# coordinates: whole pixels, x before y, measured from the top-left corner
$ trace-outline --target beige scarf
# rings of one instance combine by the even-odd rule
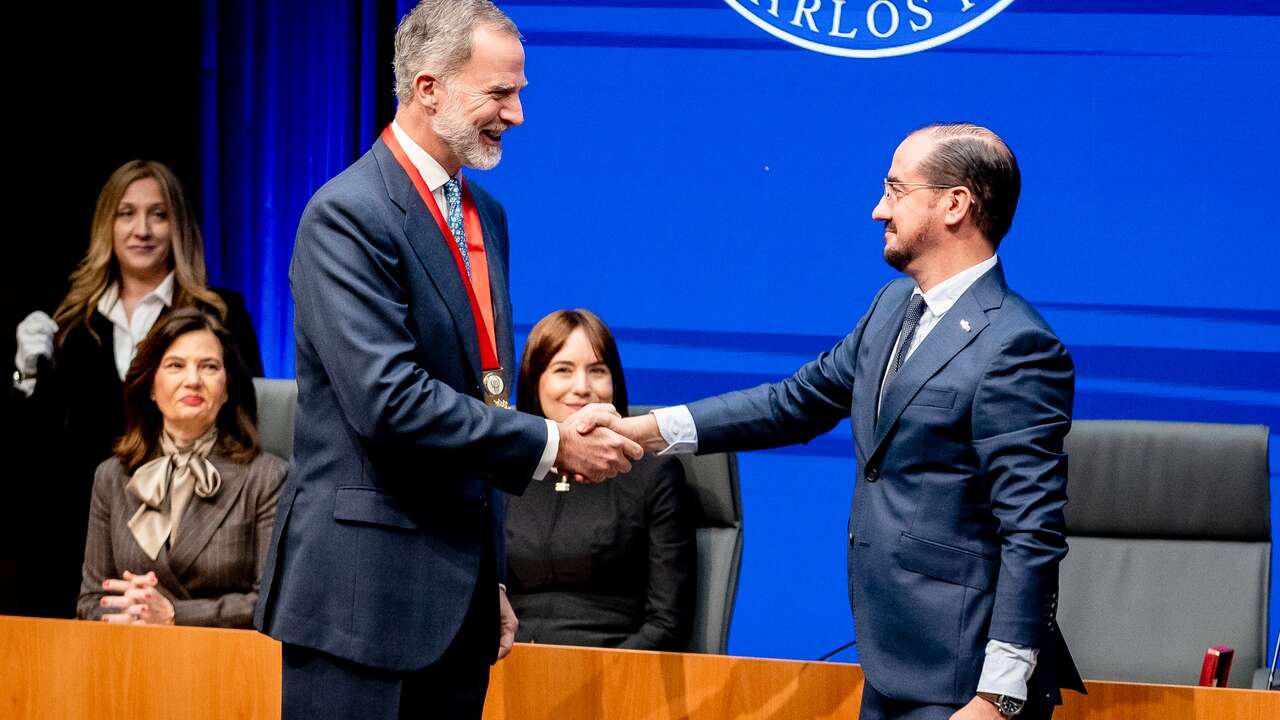
[[[216,495],[221,485],[220,475],[208,457],[217,440],[216,424],[204,435],[189,445],[180,445],[166,430],[161,432],[160,444],[162,455],[142,465],[135,472],[126,487],[142,504],[127,524],[138,544],[151,559],[156,559],[166,542],[174,542],[182,515],[193,494],[207,499]]]

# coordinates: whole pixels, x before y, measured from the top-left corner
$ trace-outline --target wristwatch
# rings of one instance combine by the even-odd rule
[[[1005,695],[986,692],[978,692],[977,696],[993,704],[1001,715],[1005,718],[1012,718],[1022,711],[1025,701]]]

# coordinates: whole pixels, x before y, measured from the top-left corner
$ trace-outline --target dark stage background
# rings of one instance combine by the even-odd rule
[[[11,42],[5,43],[7,155],[12,170],[5,204],[11,219],[0,269],[0,353],[7,388],[15,351],[14,327],[29,311],[40,308],[51,314],[67,290],[66,278],[87,250],[89,228],[98,191],[115,167],[138,156],[169,163],[199,201],[200,163],[200,3],[179,2],[135,2],[68,6],[52,3],[21,4],[5,11]],[[58,511],[43,504],[60,493],[40,471],[41,461],[57,447],[34,447],[20,439],[23,419],[12,411],[9,392],[0,393],[0,457],[0,480],[6,488],[6,501],[0,504],[0,613],[23,613],[41,608],[49,584],[41,554],[43,527],[37,516]]]
[[[16,219],[5,252],[0,356],[10,374],[14,349],[13,327],[33,308],[51,312],[66,292],[66,279],[88,246],[88,230],[97,193],[110,173],[123,162],[141,156],[169,163],[198,200],[200,176],[200,4],[183,2],[95,3],[73,9],[51,3],[20,5],[6,21],[13,34],[27,34],[28,42],[6,44],[5,60],[8,72],[7,120],[11,169],[7,204]]]

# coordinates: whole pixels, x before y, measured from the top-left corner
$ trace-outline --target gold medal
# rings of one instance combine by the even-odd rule
[[[511,409],[505,391],[505,382],[502,376],[501,368],[485,371],[482,381],[486,404],[503,409]]]

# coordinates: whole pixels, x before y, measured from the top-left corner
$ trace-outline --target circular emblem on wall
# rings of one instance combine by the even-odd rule
[[[844,57],[863,58],[890,57],[918,52],[947,43],[976,29],[1006,8],[1014,0],[724,0],[727,4],[746,19],[764,31],[791,44],[816,52]]]

